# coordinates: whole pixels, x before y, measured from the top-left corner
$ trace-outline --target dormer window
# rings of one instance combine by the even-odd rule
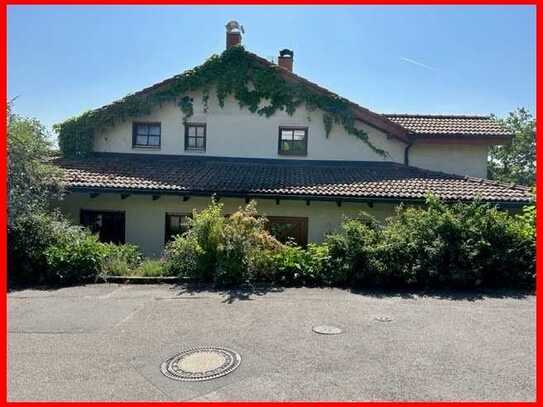
[[[278,153],[281,155],[286,155],[307,156],[307,145],[308,127],[279,127],[279,144]]]
[[[204,152],[206,151],[206,123],[185,123],[185,151]]]
[[[159,149],[161,145],[161,123],[159,122],[154,123],[148,122],[133,122],[133,140],[132,142],[133,148],[152,148]]]

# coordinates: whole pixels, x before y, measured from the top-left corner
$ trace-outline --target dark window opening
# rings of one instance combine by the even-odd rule
[[[161,144],[161,123],[133,123],[133,147],[156,148],[160,148]]]
[[[195,151],[206,152],[206,124],[187,123],[185,126],[185,151]]]
[[[182,234],[189,229],[189,220],[192,216],[188,214],[180,214],[166,213],[165,236],[165,244],[172,240],[176,236]]]
[[[302,246],[307,245],[308,225],[308,219],[301,217],[280,217],[268,216],[267,230],[281,242],[286,243],[292,241]]]
[[[303,156],[307,155],[307,144],[308,128],[292,127],[279,127],[279,147],[278,152],[282,155],[296,155]]]
[[[81,210],[80,215],[80,223],[89,229],[93,234],[97,234],[100,241],[106,243],[125,244],[125,213],[120,211],[108,211],[86,210]]]

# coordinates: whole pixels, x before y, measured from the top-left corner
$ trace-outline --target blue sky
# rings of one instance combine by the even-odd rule
[[[243,41],[246,48],[264,57],[274,58],[282,48],[291,48],[295,51],[294,71],[376,112],[483,114],[494,113],[501,116],[522,105],[533,112],[535,104],[535,7],[528,6],[198,6],[8,6],[8,97],[16,97],[15,108],[17,113],[38,118],[47,126],[104,104],[202,63],[208,56],[224,51],[226,22],[234,18],[244,25],[246,32]]]

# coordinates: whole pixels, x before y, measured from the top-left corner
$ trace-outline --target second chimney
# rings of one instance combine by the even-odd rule
[[[226,49],[229,49],[233,47],[241,44],[243,28],[237,21],[232,20],[226,24]]]
[[[292,50],[288,49],[284,49],[279,52],[278,63],[279,66],[291,72],[293,71],[293,56],[294,54]]]

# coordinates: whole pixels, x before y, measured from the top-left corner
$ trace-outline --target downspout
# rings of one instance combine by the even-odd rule
[[[404,150],[404,165],[409,166],[409,151],[412,146],[413,146],[414,142],[415,141],[410,141],[406,146]]]

